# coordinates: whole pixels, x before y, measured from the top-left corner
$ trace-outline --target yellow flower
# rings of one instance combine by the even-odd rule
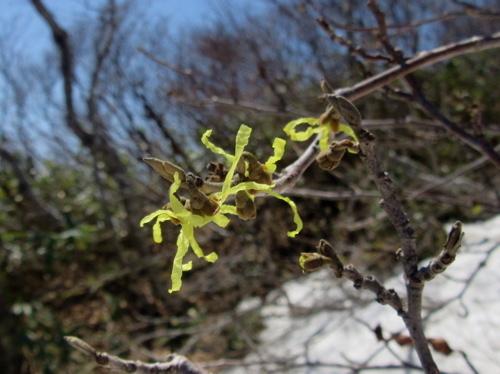
[[[224,228],[229,222],[226,214],[238,215],[236,206],[225,204],[225,202],[230,195],[235,195],[242,191],[246,191],[250,199],[255,199],[253,192],[257,191],[264,192],[287,202],[293,211],[296,229],[287,234],[293,238],[302,228],[302,222],[298,214],[296,204],[288,198],[273,191],[274,185],[270,185],[251,181],[243,182],[232,186],[233,178],[245,148],[248,143],[252,129],[245,125],[241,125],[237,134],[234,155],[229,154],[209,141],[212,130],[208,130],[202,137],[203,144],[213,152],[224,156],[231,165],[225,177],[221,191],[213,193],[209,196],[220,204],[220,209],[210,216],[202,216],[195,214],[186,208],[177,197],[176,193],[181,186],[181,177],[177,171],[173,175],[174,181],[169,191],[170,203],[170,209],[161,209],[143,218],[140,223],[141,226],[156,219],[153,229],[153,240],[158,243],[162,242],[161,223],[169,220],[182,226],[177,241],[177,251],[174,261],[172,273],[172,287],[169,292],[178,291],[182,284],[182,272],[192,269],[192,262],[183,263],[183,259],[191,246],[197,256],[211,262],[215,262],[218,258],[216,253],[204,254],[194,235],[194,228],[203,226],[212,222]],[[274,154],[263,166],[269,174],[276,170],[276,162],[280,160],[283,155],[286,142],[278,137],[273,144]]]
[[[290,136],[291,140],[296,141],[304,141],[309,139],[315,134],[321,133],[321,136],[319,144],[321,152],[329,148],[329,134],[333,127],[323,124],[320,117],[320,119],[312,117],[305,117],[289,122],[283,129],[286,134]],[[357,138],[350,126],[340,123],[335,125],[335,132],[343,132],[352,137],[356,143],[358,142]],[[303,124],[310,125],[303,131],[297,131],[296,127]],[[349,149],[348,152],[356,153]]]

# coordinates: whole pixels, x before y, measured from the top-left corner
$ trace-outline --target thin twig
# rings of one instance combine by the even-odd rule
[[[426,193],[432,190],[440,187],[467,173],[471,171],[476,170],[481,166],[485,164],[490,160],[488,156],[483,156],[458,169],[454,172],[450,174],[445,177],[441,178],[435,182],[420,188],[411,192],[408,196],[406,200],[411,202],[421,195]],[[496,151],[500,151],[500,145],[494,148]]]
[[[147,364],[140,361],[130,361],[124,360],[116,356],[110,355],[104,352],[98,352],[86,342],[78,338],[69,336],[63,338],[73,347],[89,357],[93,358],[97,364],[117,373],[157,374],[161,373],[178,374],[208,374],[210,373],[188,360],[186,357],[174,354],[170,355],[167,361],[162,363]]]

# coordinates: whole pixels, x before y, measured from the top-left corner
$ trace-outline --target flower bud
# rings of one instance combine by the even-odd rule
[[[214,182],[218,183],[223,182],[227,174],[228,170],[222,163],[210,162],[209,162],[207,166],[207,169],[209,173],[209,175],[205,180],[209,182]]]
[[[256,216],[256,207],[255,203],[251,197],[249,196],[247,192],[243,190],[236,193],[235,201],[238,215],[241,219],[245,220],[250,219],[254,219]]]
[[[302,269],[303,269],[303,273],[306,273],[317,270],[325,266],[329,265],[332,261],[331,259],[318,253],[302,253],[299,259],[299,263]]]
[[[353,141],[348,139],[345,139],[339,142],[334,141],[330,144],[329,148],[319,153],[316,159],[322,169],[327,170],[331,170],[335,168],[339,165],[340,161],[348,148],[353,148],[355,145]]]
[[[324,78],[321,78],[320,81],[320,85],[321,89],[324,94],[330,94],[334,92],[328,83]]]
[[[190,210],[193,214],[195,214],[203,217],[208,216],[213,216],[219,212],[220,206],[216,197],[214,196],[210,196],[212,197],[207,197],[207,198],[204,202],[203,206],[200,208],[194,208],[191,203],[190,209],[186,206],[186,209]]]
[[[247,177],[249,181],[253,181],[259,183],[271,185],[272,183],[272,178],[270,173],[266,170],[265,166],[258,162],[254,155],[248,152],[243,152],[242,156],[248,163],[248,167],[247,169],[248,173]]]
[[[331,262],[329,266],[333,269],[334,273],[337,278],[342,278],[344,266],[333,247],[325,240],[321,239],[317,247],[316,247],[319,254],[326,257],[330,259]]]
[[[328,106],[325,112],[319,117],[318,121],[318,125],[329,126],[334,133],[338,133],[339,132],[340,120],[340,115],[336,109],[332,106]]]
[[[324,170],[332,170],[336,168],[340,163],[340,161],[338,160],[330,160],[328,156],[329,156],[329,150],[325,150],[320,153],[316,158],[316,160],[321,168]]]
[[[202,216],[212,216],[216,214],[219,210],[219,205],[215,197],[209,197],[198,189],[198,184],[201,179],[193,176],[192,174],[186,174],[186,181],[189,193],[191,198],[189,202],[190,209],[186,205],[186,208],[194,214]]]

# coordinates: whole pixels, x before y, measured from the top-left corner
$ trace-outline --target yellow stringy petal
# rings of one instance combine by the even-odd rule
[[[214,194],[219,199],[220,209],[218,213],[210,217],[202,217],[187,210],[175,194],[181,185],[180,175],[176,172],[173,176],[174,180],[169,192],[171,210],[159,210],[143,218],[140,223],[141,226],[156,219],[153,229],[153,239],[158,243],[162,241],[161,222],[174,219],[181,225],[181,230],[177,239],[177,250],[174,260],[171,277],[172,287],[169,292],[179,291],[182,285],[182,272],[192,269],[192,262],[182,263],[190,247],[197,256],[209,262],[215,262],[218,257],[216,253],[204,254],[194,235],[194,228],[203,226],[212,221],[222,227],[228,226],[229,220],[224,214],[237,215],[237,210],[235,206],[223,204],[229,195],[234,195],[240,191],[262,191],[287,202],[293,210],[296,229],[287,234],[293,237],[302,229],[302,222],[298,214],[296,205],[288,198],[280,195],[272,190],[274,185],[261,184],[254,182],[246,182],[231,186],[236,169],[251,135],[252,129],[246,125],[241,125],[236,136],[234,155],[229,154],[209,141],[211,130],[207,131],[202,138],[203,144],[213,152],[224,156],[231,164],[224,181],[222,191]],[[313,118],[306,118],[293,121],[287,125],[287,132],[294,140],[301,139],[305,140],[313,134],[323,130],[317,126],[317,120]],[[275,172],[277,162],[282,158],[286,144],[285,140],[278,138],[273,142],[274,153],[264,165],[269,173]],[[296,132],[295,127],[303,123],[309,123],[312,127],[303,132]],[[254,198],[253,194],[249,197]]]
[[[141,227],[145,226],[143,225],[150,222],[160,215],[166,213],[167,211],[162,209],[160,210],[158,210],[150,214],[143,218],[140,222],[140,227]]]
[[[284,201],[290,206],[293,212],[293,219],[296,226],[296,230],[288,232],[288,236],[293,237],[297,235],[301,231],[303,227],[303,223],[298,213],[297,206],[292,200],[287,197],[285,197],[274,191],[272,189],[274,185],[268,186],[270,185],[255,183],[257,182],[246,182],[238,184],[230,189],[230,194],[235,194],[239,191],[244,190],[255,190],[264,192]],[[221,208],[221,212],[225,213],[236,214],[236,207],[232,207],[224,204]]]
[[[304,118],[300,118],[296,120],[290,122],[283,128],[284,132],[290,136],[291,140],[298,141],[304,141],[309,139],[313,135],[318,133],[324,129],[318,126],[318,119],[313,117],[306,117]],[[310,126],[304,131],[296,131],[295,128],[302,124],[307,124]]]
[[[217,154],[220,154],[227,158],[229,162],[232,162],[234,158],[235,157],[231,155],[224,151],[223,149],[216,146],[211,142],[207,138],[211,136],[213,130],[207,130],[203,135],[201,139],[202,142],[208,149]]]
[[[171,219],[172,215],[172,211],[160,209],[145,217],[141,220],[140,224],[141,228],[145,224],[155,219],[157,219],[153,227],[153,238],[156,243],[161,243],[162,241],[161,226],[161,222],[163,222]]]
[[[229,213],[223,210],[222,209],[222,205],[221,208],[219,211],[219,213],[212,217],[213,222],[219,226],[220,227],[225,227],[229,224],[230,220],[224,214]]]
[[[245,125],[241,125],[236,136],[235,149],[235,154],[232,160],[232,164],[225,178],[223,185],[222,192],[219,198],[221,204],[226,200],[229,195],[229,192],[231,188],[231,182],[235,172],[237,166],[245,147],[248,143],[252,130],[251,128]]]
[[[172,286],[169,290],[169,293],[180,290],[182,283],[182,275],[184,268],[182,261],[188,250],[189,246],[189,241],[185,236],[182,228],[177,240],[177,252],[173,262],[173,266],[171,276]]]
[[[356,135],[350,126],[346,124],[340,124],[339,128],[339,132],[343,132],[349,136],[352,137],[355,142],[359,142],[359,141]],[[354,151],[350,149],[346,149],[348,150],[348,152],[356,154],[357,152]]]
[[[180,187],[181,182],[179,174],[176,172],[174,175],[174,182],[171,186],[169,191],[170,205],[173,212],[176,216],[181,214],[187,212],[187,210],[175,195],[175,194]]]
[[[329,131],[327,129],[323,129],[321,135],[321,137],[319,143],[319,147],[321,151],[328,149],[330,141],[329,135]]]
[[[303,223],[298,213],[297,207],[295,203],[290,199],[279,194],[269,189],[269,191],[264,191],[266,192],[273,196],[286,202],[291,208],[293,212],[293,218],[294,222],[296,225],[296,230],[291,231],[286,234],[290,237],[294,237],[301,231],[303,227]]]
[[[276,162],[278,162],[283,156],[285,150],[286,142],[284,139],[279,138],[275,138],[274,142],[273,143],[274,154],[268,160],[265,164],[265,166],[267,170],[271,174],[275,172],[276,168]]]
[[[193,226],[188,224],[184,226],[183,227],[183,233],[184,235],[187,239],[190,245],[197,257],[202,258],[209,262],[213,262],[217,260],[218,256],[214,253],[212,253],[207,256],[204,255],[203,251],[197,242],[194,236],[194,233]]]
[[[163,242],[162,241],[161,223],[158,219],[153,226],[153,238],[154,242],[159,243]]]
[[[220,212],[224,214],[228,214],[237,215],[237,210],[235,206],[229,205],[222,205],[220,209]]]

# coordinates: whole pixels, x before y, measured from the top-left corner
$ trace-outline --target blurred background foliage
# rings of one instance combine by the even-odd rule
[[[285,235],[293,225],[288,205],[271,198],[257,198],[258,214],[256,221],[234,221],[225,229],[209,226],[196,233],[205,252],[217,251],[219,259],[214,265],[195,259],[195,270],[185,274],[182,291],[168,295],[171,268],[178,228],[165,223],[163,244],[153,244],[149,227],[139,228],[140,218],[166,204],[169,184],[140,161],[145,154],[173,162],[202,176],[208,161],[222,161],[201,146],[200,134],[213,128],[212,142],[229,150],[241,122],[254,128],[248,149],[264,161],[271,154],[273,138],[286,136],[281,129],[288,121],[304,116],[319,116],[325,109],[318,81],[324,76],[333,88],[347,87],[388,67],[381,61],[366,63],[364,72],[355,69],[362,60],[334,41],[314,21],[321,16],[345,39],[373,54],[383,51],[377,36],[376,22],[365,1],[269,0],[257,12],[225,3],[213,11],[213,22],[173,35],[166,25],[169,20],[141,18],[141,2],[109,0],[67,28],[73,55],[72,85],[74,118],[69,117],[57,45],[36,56],[2,37],[0,136],[0,365],[5,373],[97,372],[78,355],[72,355],[61,337],[75,334],[100,349],[132,358],[160,360],[173,350],[197,360],[240,357],[252,349],[260,324],[257,311],[236,314],[235,307],[247,297],[263,298],[287,280],[301,275],[297,260],[301,251],[310,251],[322,237],[335,244],[349,260],[383,278],[397,270],[394,253],[399,240],[381,213],[375,188],[357,155],[348,154],[338,168],[328,173],[313,164],[289,195],[293,198],[306,225],[302,233],[293,240]],[[486,161],[436,188],[425,189],[479,159],[481,155],[424,114],[411,100],[401,102],[382,90],[356,101],[367,126],[377,137],[380,156],[393,177],[418,234],[422,258],[435,253],[444,241],[442,224],[458,219],[465,221],[485,219],[500,212],[498,168]],[[499,138],[499,50],[491,50],[446,60],[414,74],[427,98],[460,127],[495,146]],[[378,3],[386,13],[392,42],[408,56],[474,35],[490,35],[498,24],[499,0],[480,1],[491,17],[480,17],[460,1],[432,1],[406,2],[382,0]],[[281,168],[293,162],[308,144],[289,143]],[[405,90],[404,83],[396,82],[390,87]]]

